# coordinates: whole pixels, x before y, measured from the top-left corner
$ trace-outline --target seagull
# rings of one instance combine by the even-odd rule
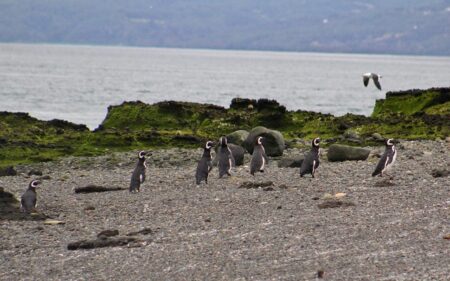
[[[369,82],[370,78],[372,78],[375,85],[379,90],[382,90],[381,85],[379,81],[382,77],[382,76],[375,73],[367,73],[363,74],[363,81],[366,88]]]

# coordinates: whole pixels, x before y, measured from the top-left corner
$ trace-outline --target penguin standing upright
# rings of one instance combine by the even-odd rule
[[[132,174],[131,179],[129,190],[131,192],[139,192],[140,190],[140,186],[145,180],[146,161],[145,157],[147,153],[144,151],[140,151],[138,155],[138,161],[136,166]]]
[[[21,206],[20,208],[22,212],[30,213],[35,211],[35,208],[37,203],[37,199],[36,188],[40,183],[40,181],[36,180],[32,180],[29,184],[27,189],[24,193],[21,198]]]
[[[227,143],[227,138],[223,135],[219,140],[220,146],[218,150],[218,162],[219,174],[219,178],[223,178],[221,177],[226,174],[230,176],[231,176],[231,170],[234,165],[235,167],[235,161],[231,151]]]
[[[307,174],[311,174],[314,179],[314,175],[316,170],[318,167],[320,162],[319,159],[319,148],[320,138],[315,138],[312,142],[312,148],[306,155],[301,165],[300,172],[300,176],[303,177],[303,175]]]
[[[262,143],[263,137],[260,136],[256,138],[256,141],[254,149],[252,154],[252,158],[250,164],[250,171],[251,175],[254,175],[256,171],[257,172],[264,172],[265,165],[268,164],[268,159],[266,155],[264,147]]]
[[[386,147],[384,153],[380,159],[373,173],[372,172],[372,176],[375,176],[379,174],[381,176],[393,165],[396,159],[397,155],[397,151],[393,142],[393,139],[387,139],[385,143]]]
[[[213,167],[212,164],[211,149],[214,145],[215,144],[211,141],[207,141],[204,149],[202,157],[199,161],[197,166],[196,175],[196,184],[199,185],[202,180],[205,180],[205,183],[207,183],[209,173]]]

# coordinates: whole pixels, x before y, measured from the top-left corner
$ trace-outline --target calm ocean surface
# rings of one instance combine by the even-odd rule
[[[371,113],[376,99],[384,98],[387,91],[450,86],[450,57],[427,57],[301,53],[178,49],[87,46],[0,44],[0,111],[29,112],[32,116],[46,120],[57,118],[88,125],[91,129],[96,128],[106,116],[108,106],[136,100],[152,103],[164,100],[175,100],[217,104],[228,107],[232,98],[236,97],[276,99],[290,109],[310,110],[341,115],[348,112],[367,115]],[[368,88],[363,87],[361,74],[366,72],[375,72],[383,75],[381,82],[384,91],[378,91],[371,81]]]

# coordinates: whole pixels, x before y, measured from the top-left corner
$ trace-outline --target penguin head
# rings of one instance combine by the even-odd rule
[[[220,141],[220,143],[222,147],[226,147],[227,145],[227,138],[224,136],[222,136],[219,141]]]
[[[256,143],[258,145],[262,145],[262,140],[265,138],[261,136],[259,136],[258,138],[257,136]]]
[[[205,147],[205,149],[210,150],[214,145],[215,144],[211,141],[207,141]]]
[[[145,157],[147,153],[144,151],[140,151],[138,155],[139,159],[145,159]]]
[[[388,146],[393,146],[395,142],[393,139],[387,139],[385,143],[387,147]]]
[[[319,137],[315,138],[312,142],[312,147],[319,147],[319,146],[321,139]]]
[[[41,182],[38,180],[32,180],[29,185],[29,187],[35,189]]]

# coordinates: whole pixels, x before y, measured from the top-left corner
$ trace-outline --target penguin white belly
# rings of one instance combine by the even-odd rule
[[[263,156],[262,158],[262,164],[259,170],[262,171],[264,170],[265,162],[265,160]]]

